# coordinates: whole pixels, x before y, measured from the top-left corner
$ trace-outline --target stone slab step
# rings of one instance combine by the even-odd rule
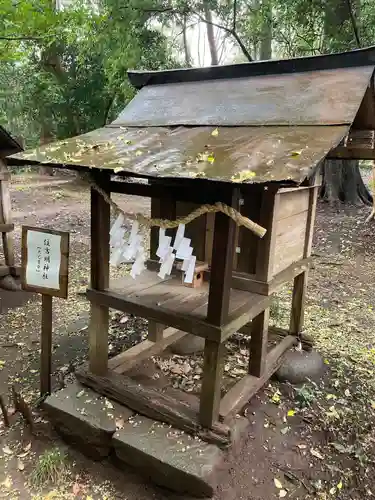
[[[121,426],[135,413],[129,409],[114,402],[83,386],[77,382],[73,382],[63,389],[49,396],[45,401],[43,407],[58,433],[69,443],[77,447],[86,455],[93,459],[98,460],[109,456],[112,447],[111,443],[112,437],[116,430],[117,426]]]
[[[197,438],[192,437],[165,424],[138,415],[130,418],[125,424],[123,428],[115,433],[112,440],[116,456],[121,461],[137,469],[138,472],[158,485],[180,493],[190,494],[196,497],[212,497],[217,484],[217,473],[223,458],[222,452],[217,446],[206,443]]]
[[[44,404],[44,409],[55,428],[66,441],[93,459],[100,460],[110,456],[116,460],[116,465],[121,468],[131,467],[142,476],[158,485],[179,493],[201,498],[212,497],[218,484],[218,479],[223,468],[224,452],[216,446],[189,435],[166,424],[136,414],[127,408],[98,394],[75,381],[47,398]],[[248,432],[249,420],[243,417],[237,417],[231,425],[232,431],[232,451],[239,446]]]

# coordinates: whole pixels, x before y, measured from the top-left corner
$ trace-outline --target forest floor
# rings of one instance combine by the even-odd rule
[[[375,448],[375,312],[374,223],[364,223],[368,209],[335,207],[319,204],[314,239],[314,262],[310,277],[306,311],[306,333],[314,337],[317,348],[325,360],[327,372],[320,384],[308,383],[298,389],[273,381],[251,401],[244,414],[251,420],[250,431],[239,454],[227,456],[215,500],[268,500],[281,497],[297,499],[321,498],[362,499],[375,496],[374,452]],[[64,444],[55,434],[42,414],[36,414],[37,432],[32,436],[16,415],[9,430],[0,422],[0,498],[23,499],[87,499],[157,500],[188,499],[158,488],[146,482],[129,469],[118,471],[109,462],[94,463]],[[17,260],[20,261],[20,227],[24,224],[71,231],[69,294],[68,300],[54,299],[54,342],[53,361],[54,383],[58,385],[87,356],[87,329],[88,305],[82,293],[88,283],[89,269],[89,193],[87,188],[64,178],[48,178],[25,174],[12,177],[11,195],[14,214]],[[28,401],[35,401],[38,396],[38,372],[40,313],[40,301],[37,296],[21,293],[0,292],[1,320],[0,328],[0,395],[9,396],[11,385],[16,384]],[[145,336],[145,321],[113,314],[110,335],[110,352],[115,353]],[[272,309],[273,321],[282,327],[287,325],[291,290],[286,286],[274,302]],[[147,199],[118,197],[123,210],[136,212],[149,210]],[[58,467],[58,481],[38,483],[38,478]]]

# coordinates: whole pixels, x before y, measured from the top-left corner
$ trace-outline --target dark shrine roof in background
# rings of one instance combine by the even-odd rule
[[[22,151],[21,145],[0,125],[0,158],[2,159],[9,155],[17,153]]]
[[[372,47],[334,54],[302,57],[289,59],[258,61],[254,61],[250,63],[244,63],[194,68],[163,70],[165,71],[129,71],[129,78],[133,86],[139,89],[147,85],[153,85],[175,83],[184,83],[188,82],[249,77],[285,74],[303,72],[328,70],[366,66],[375,66],[375,46]]]
[[[113,126],[258,126],[343,125],[352,123],[364,96],[375,66],[365,66],[360,68],[351,68],[288,74],[247,77],[236,79],[225,79],[144,86],[115,121]]]
[[[347,135],[351,126],[360,130],[375,129],[375,109],[372,88],[375,63],[375,47],[343,54],[303,58],[293,60],[258,62],[227,66],[146,73],[132,72],[129,79],[141,90],[113,123],[105,127],[78,137],[61,141],[9,158],[11,164],[41,164],[78,170],[94,168],[114,170],[114,174],[147,177],[191,178],[196,177],[229,182],[252,182],[263,183],[275,181],[300,183],[308,177],[329,152],[338,146]]]

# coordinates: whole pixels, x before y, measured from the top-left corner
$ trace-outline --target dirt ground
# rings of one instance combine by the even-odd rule
[[[215,500],[249,500],[329,498],[356,499],[370,498],[375,495],[374,452],[375,395],[374,366],[375,360],[374,223],[364,224],[368,209],[319,206],[314,241],[314,263],[310,278],[306,311],[306,333],[313,336],[326,364],[327,374],[319,384],[309,383],[299,388],[273,381],[251,401],[244,414],[251,420],[250,434],[244,440],[242,449],[226,458]],[[15,499],[89,499],[156,500],[188,499],[157,488],[143,480],[129,469],[118,471],[109,463],[93,463],[61,442],[42,415],[36,412],[37,429],[33,437],[16,415],[9,430],[0,422],[0,497]],[[87,354],[87,322],[88,304],[81,293],[88,283],[89,253],[89,193],[86,187],[66,178],[47,178],[27,174],[13,176],[11,193],[16,229],[17,260],[20,261],[20,227],[24,224],[71,231],[69,300],[54,299],[54,338],[53,367],[55,387],[59,387]],[[0,292],[0,394],[7,398],[14,383],[28,401],[35,402],[38,395],[38,373],[40,306],[39,297],[30,294]],[[144,334],[146,322],[116,314],[113,318],[110,336],[110,350],[112,354],[140,340]],[[64,456],[59,483],[35,485],[35,472],[48,451],[59,449]],[[274,323],[287,327],[291,290],[286,286],[274,302],[271,313]],[[127,212],[149,211],[148,200],[121,196],[116,199]]]

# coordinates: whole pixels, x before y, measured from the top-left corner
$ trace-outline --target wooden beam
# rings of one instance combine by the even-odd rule
[[[219,326],[224,324],[228,318],[230,294],[235,243],[236,226],[234,221],[222,213],[216,213],[215,217],[213,250],[211,264],[211,271],[207,312],[207,320],[210,324]],[[234,188],[229,199],[227,195],[227,204],[237,209],[239,208],[239,190]]]
[[[172,184],[168,179],[163,179],[163,183],[155,183],[154,179],[147,184],[113,181],[110,184],[110,191],[114,193],[119,193],[138,196],[161,199],[168,198],[178,201],[182,201],[200,204],[213,204],[221,200],[228,190],[223,185],[219,186],[206,185],[204,189],[200,188],[190,189],[185,185],[181,184]]]
[[[96,391],[96,392],[114,400],[140,414],[159,421],[167,423],[190,434],[196,435],[204,440],[212,442],[221,446],[227,446],[230,442],[230,432],[229,427],[219,423],[215,424],[211,429],[202,429],[198,421],[198,417],[197,412],[185,403],[178,401],[167,394],[159,391],[151,387],[143,386],[130,378],[110,371],[105,375],[101,376],[96,375],[84,369],[80,369],[76,373],[77,378],[80,382]]]
[[[249,374],[257,377],[261,377],[264,371],[267,357],[268,335],[269,311],[268,307],[252,320],[251,325],[250,357],[249,358]]]
[[[268,331],[268,337],[271,341],[272,339],[279,340],[284,338],[290,335],[289,329],[286,329],[274,326],[269,326]],[[301,333],[300,340],[302,344],[303,349],[309,351],[313,348],[314,344],[314,339],[309,335],[305,333]],[[250,337],[251,335],[251,322],[242,327],[239,332],[244,334]]]
[[[217,340],[221,338],[222,327],[209,324],[205,321],[188,314],[181,313],[177,310],[164,310],[156,305],[149,305],[145,306],[136,296],[127,297],[111,291],[100,291],[89,289],[87,291],[87,298],[93,303],[146,318],[158,322],[204,338],[208,338],[212,340]],[[206,307],[205,304],[202,309]]]
[[[225,347],[223,343],[214,342],[206,339],[205,342],[204,357],[202,386],[200,396],[200,401],[199,420],[201,425],[207,428],[211,428],[218,419],[219,413],[219,408],[221,396],[221,386],[223,371]]]
[[[109,369],[113,370],[117,373],[123,373],[129,370],[144,360],[156,355],[162,352],[170,345],[184,337],[188,333],[172,328],[167,328],[162,339],[157,342],[154,342],[148,339],[132,347],[109,360],[108,365]]]
[[[256,303],[246,304],[238,310],[236,312],[233,318],[230,316],[228,323],[222,328],[221,333],[221,342],[225,341],[228,337],[238,330],[243,326],[249,322],[269,306],[271,298],[270,296],[259,296],[259,300],[256,301]]]
[[[296,263],[294,263],[289,266],[276,275],[268,282],[258,281],[255,276],[241,272],[233,272],[232,275],[231,287],[235,289],[257,293],[263,295],[271,295],[287,282],[292,280],[297,275],[308,268],[312,258],[309,257]],[[205,280],[210,280],[210,271],[205,271]]]
[[[109,246],[110,216],[110,206],[98,192],[92,188],[91,191],[91,287],[98,291],[102,291],[109,287],[109,264],[110,250]],[[89,358],[90,370],[94,373],[99,375],[106,373],[108,366],[108,344],[109,310],[107,305],[92,302],[89,332]],[[110,195],[109,187],[110,173],[95,173],[95,182]]]
[[[340,146],[333,149],[327,154],[327,159],[341,159],[362,160],[375,160],[375,149],[359,147],[350,146],[344,147],[345,146]]]
[[[281,328],[272,326],[270,326],[268,332],[268,334],[270,339],[274,338],[281,339],[290,335],[290,332],[286,329]],[[314,339],[310,336],[304,333],[302,333],[300,337],[300,340],[302,344],[302,348],[307,351],[311,351],[314,345]],[[246,333],[246,331],[241,329],[240,331],[244,333]]]
[[[287,336],[274,348],[270,352],[267,356],[267,361],[262,377],[255,377],[251,375],[248,375],[244,377],[231,388],[222,399],[220,405],[219,417],[221,422],[230,421],[256,393],[270,378],[274,372],[278,369],[282,362],[284,353],[297,342],[295,336]]]

